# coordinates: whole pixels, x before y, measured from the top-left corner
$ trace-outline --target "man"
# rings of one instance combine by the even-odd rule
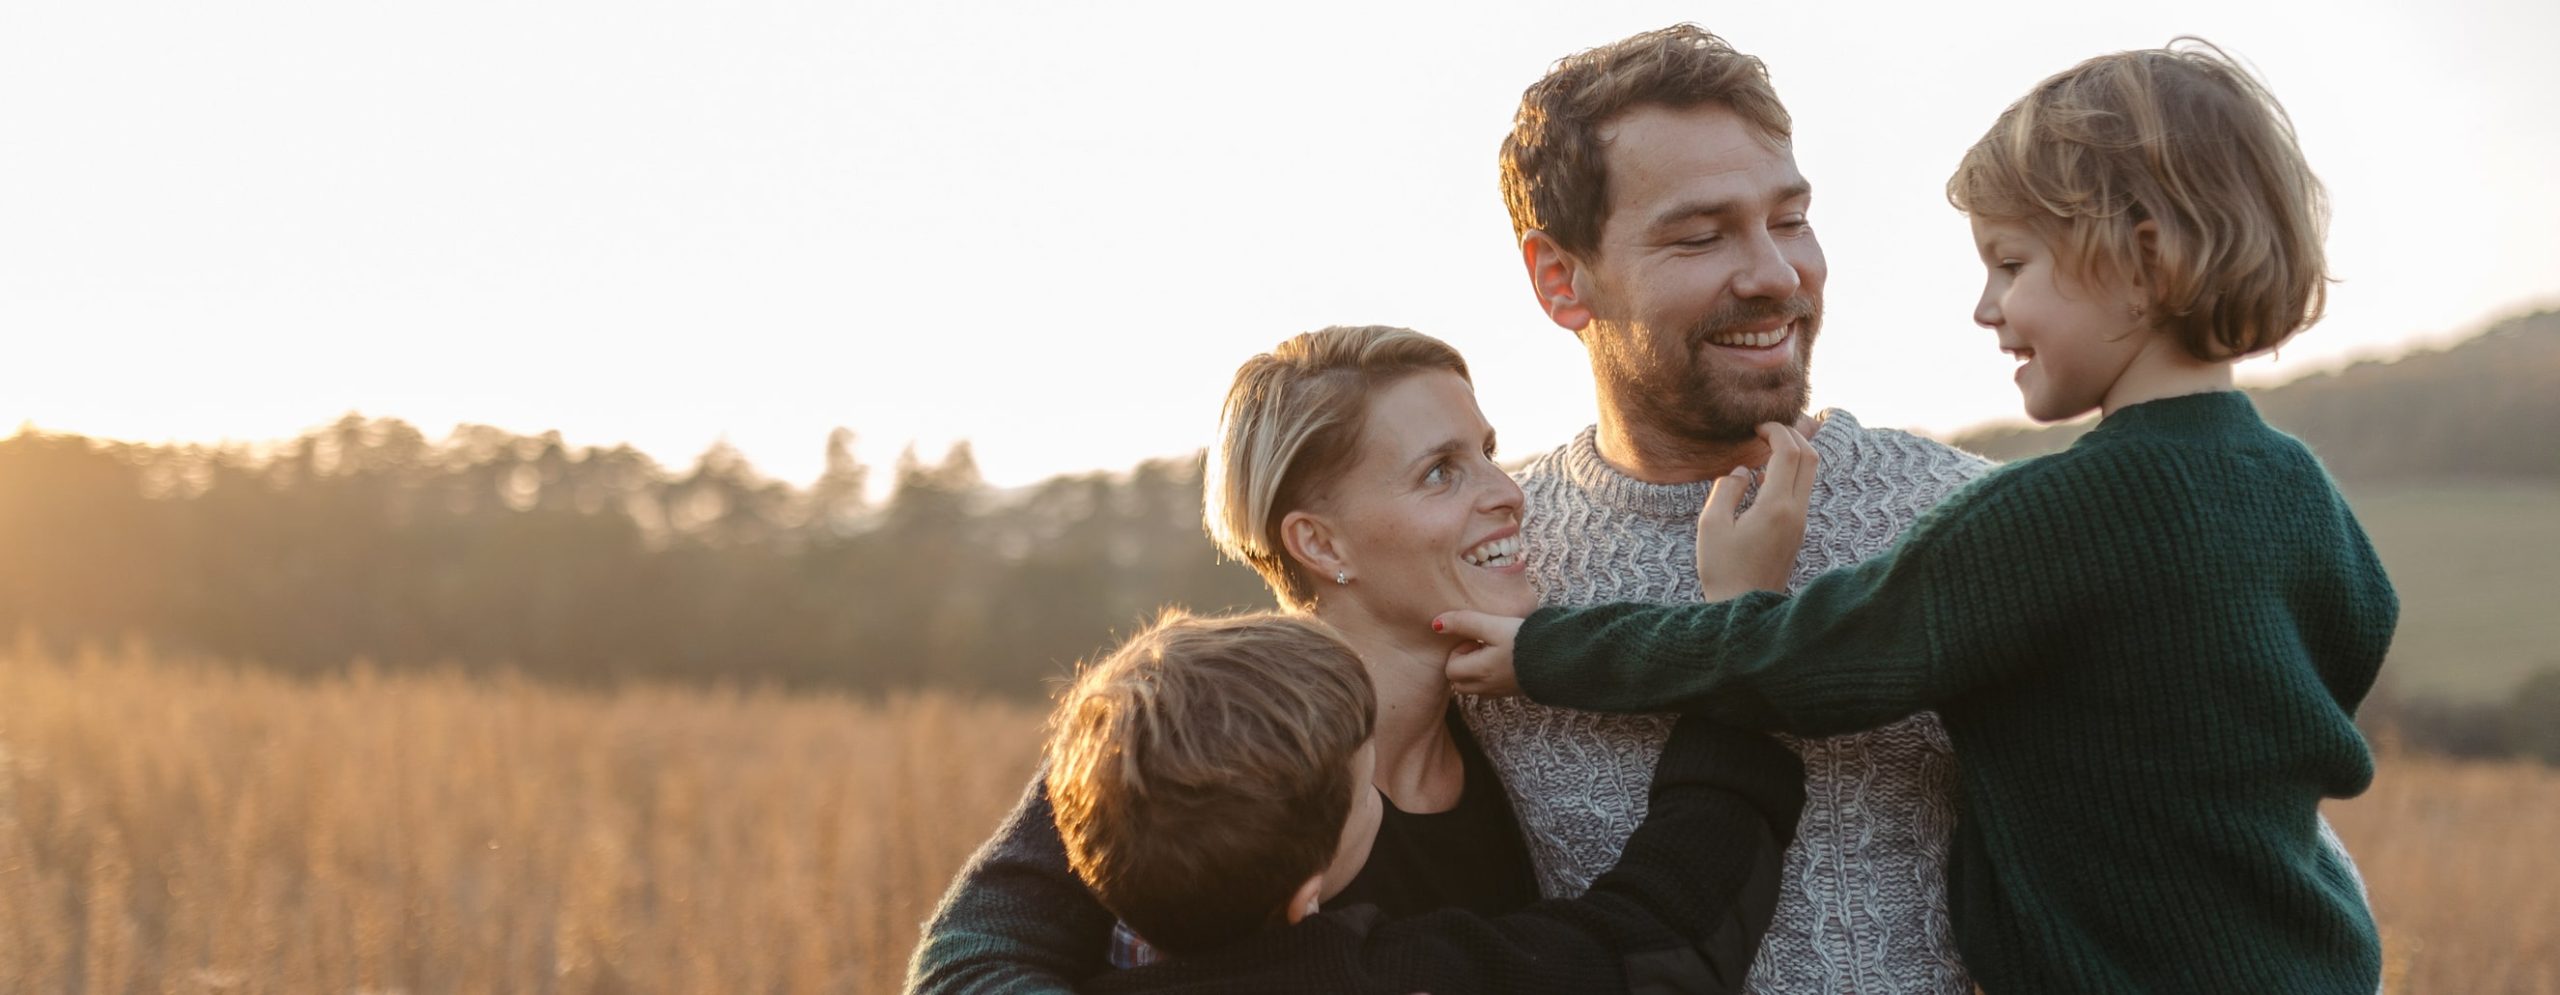
[[[1693,525],[1715,478],[1767,458],[1753,428],[1764,421],[1796,421],[1822,457],[1794,582],[1879,553],[1926,508],[1988,467],[1984,460],[1906,433],[1865,428],[1844,411],[1805,418],[1811,348],[1820,328],[1826,264],[1808,217],[1812,190],[1791,156],[1789,119],[1759,61],[1685,23],[1570,56],[1524,94],[1513,132],[1502,145],[1502,183],[1531,286],[1550,319],[1579,338],[1590,357],[1598,396],[1598,424],[1523,469],[1529,570],[1546,604],[1698,600]],[[1792,742],[1805,760],[1808,799],[1773,922],[1749,978],[1753,992],[1969,992],[1970,985],[1954,951],[1943,888],[1955,769],[1947,738],[1934,716],[1925,714],[1867,733]],[[1574,712],[1514,698],[1466,700],[1467,717],[1509,787],[1547,894],[1577,895],[1614,857],[1644,813],[1646,785],[1672,719]]]

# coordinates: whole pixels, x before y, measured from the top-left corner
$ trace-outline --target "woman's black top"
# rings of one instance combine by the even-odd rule
[[[1510,912],[1539,900],[1533,867],[1511,804],[1488,758],[1463,722],[1453,702],[1444,717],[1462,761],[1464,782],[1458,803],[1443,813],[1407,813],[1386,799],[1376,840],[1365,864],[1349,885],[1324,905],[1328,909],[1374,904],[1392,919],[1443,908],[1457,908],[1492,917]]]

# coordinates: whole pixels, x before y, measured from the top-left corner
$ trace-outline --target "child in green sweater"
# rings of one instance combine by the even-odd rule
[[[2049,422],[2099,410],[2104,419],[2066,451],[2001,467],[1926,514],[1887,555],[1815,578],[1784,596],[1813,482],[1811,447],[1786,426],[1763,426],[1772,455],[1750,510],[1737,514],[1754,475],[1746,468],[1718,481],[1700,519],[1697,561],[1710,604],[1543,609],[1523,621],[1454,611],[1433,624],[1483,643],[1451,657],[1456,688],[1601,711],[1687,711],[1757,728],[1817,736],[1871,728],[1928,708],[1939,712],[1963,762],[1948,889],[1958,948],[1987,992],[2375,992],[2380,969],[2379,942],[2349,866],[2321,837],[2319,802],[2364,791],[2374,770],[2352,714],[2373,683],[2396,621],[2397,601],[2371,545],[2324,469],[2299,442],[2268,427],[2231,379],[2234,360],[2271,349],[2317,318],[2324,300],[2323,197],[2274,98],[2219,50],[2197,43],[2095,58],[2047,80],[2006,110],[1950,178],[1949,200],[1968,215],[1988,280],[1974,316],[2014,358],[2028,415]]]

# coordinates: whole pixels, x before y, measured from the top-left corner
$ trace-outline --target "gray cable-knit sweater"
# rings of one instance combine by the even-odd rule
[[[1754,993],[1965,993],[1971,985],[1955,953],[1944,890],[1956,773],[1948,739],[1934,716],[1926,713],[1872,731],[1819,739],[1788,739],[1805,761],[1807,804],[1786,861],[1779,906],[1749,980]],[[1512,796],[1546,894],[1576,895],[1612,864],[1645,811],[1647,786],[1672,717],[1608,715],[1540,706],[1524,698],[1466,699],[1464,711]],[[1694,528],[1712,482],[1657,486],[1626,477],[1601,460],[1588,428],[1569,444],[1531,462],[1518,476],[1528,500],[1525,530],[1529,570],[1545,604],[1578,606],[1621,601],[1676,603],[1701,599],[1694,566]],[[1979,457],[1904,432],[1865,428],[1846,412],[1833,410],[1811,441],[1821,458],[1802,550],[1789,585],[1884,552],[1919,513],[1991,465]]]

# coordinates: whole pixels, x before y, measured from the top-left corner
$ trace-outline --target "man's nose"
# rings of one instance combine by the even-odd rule
[[[1758,238],[1748,239],[1748,256],[1734,279],[1734,293],[1741,298],[1785,298],[1793,296],[1802,284],[1801,274],[1772,238],[1763,231]]]

